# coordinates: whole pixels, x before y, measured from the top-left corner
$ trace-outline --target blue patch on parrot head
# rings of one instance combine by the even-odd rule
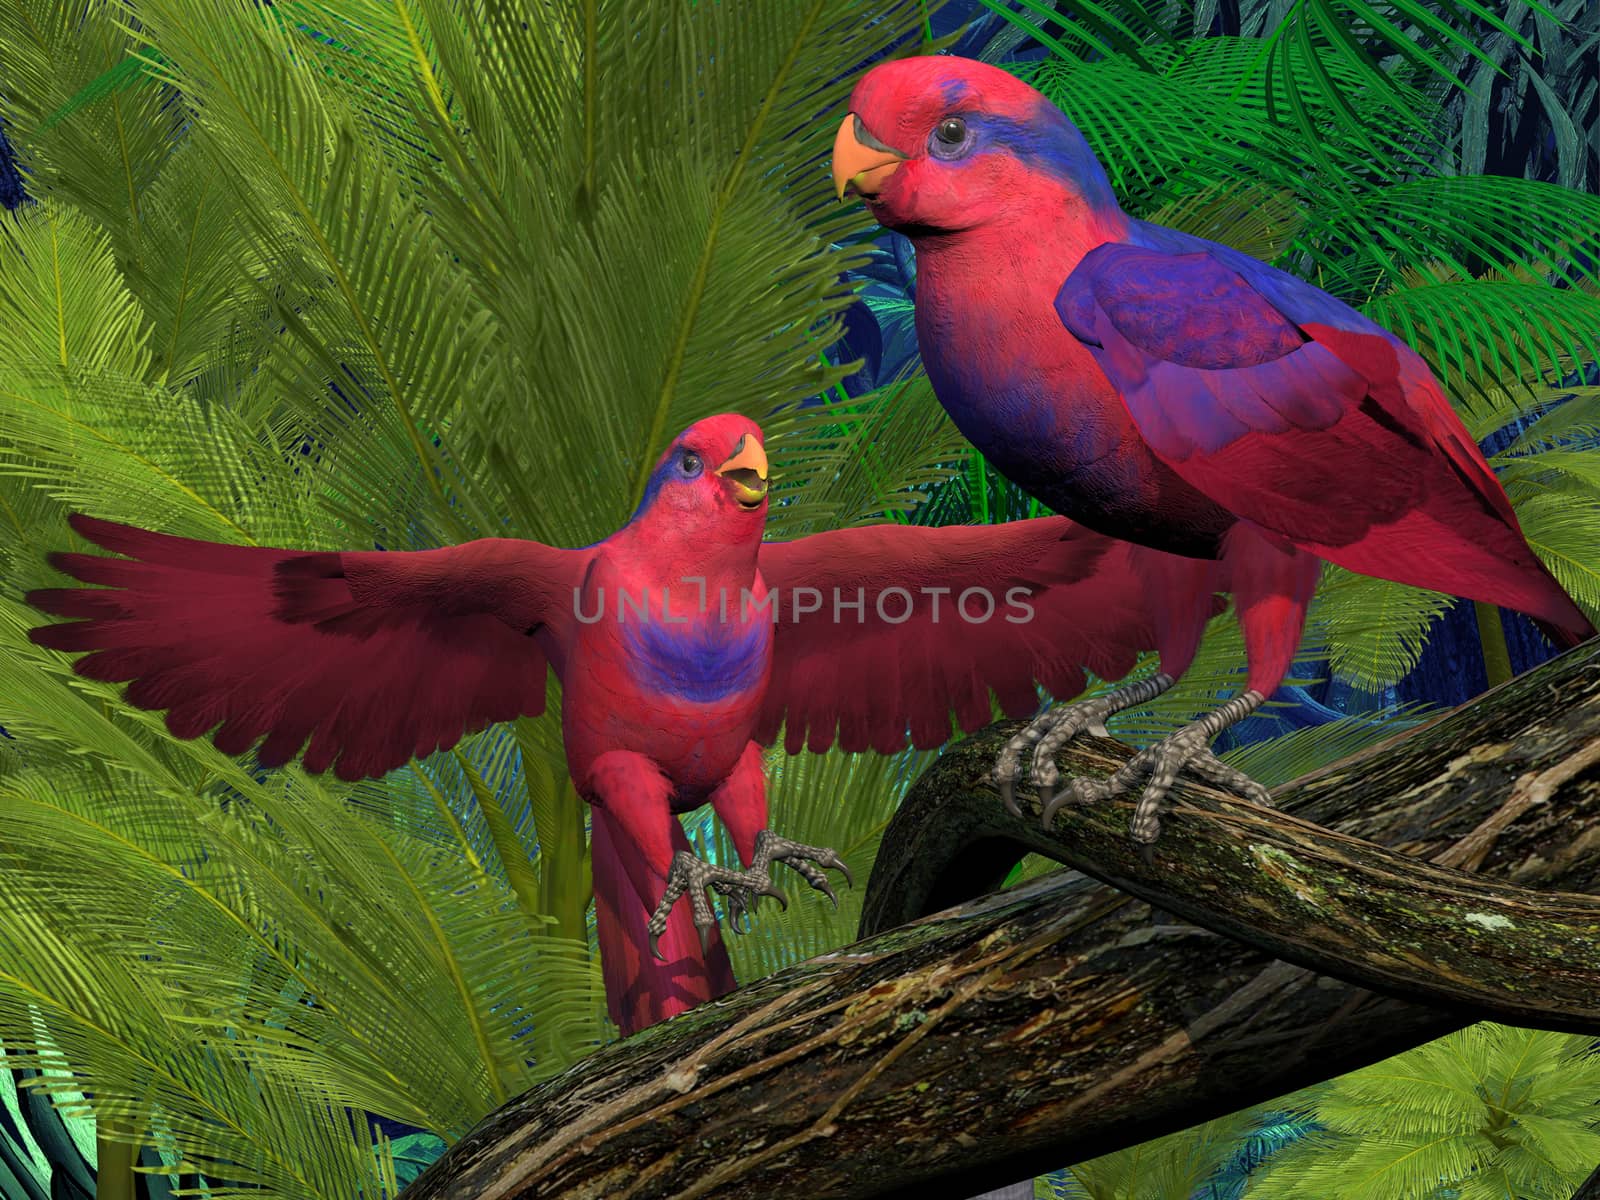
[[[1028,120],[1018,120],[1001,116],[987,116],[983,118],[997,147],[1007,149],[1031,169],[1051,175],[1074,188],[1093,210],[1115,209],[1117,205],[1108,176],[1080,131],[1059,109],[1042,97]]]
[[[977,110],[963,110],[957,103],[934,126],[927,138],[927,153],[933,159],[952,164],[986,153],[1010,153],[1030,171],[1050,176],[1078,193],[1090,208],[1099,211],[1118,207],[1109,179],[1081,132],[1056,108],[1041,96],[1035,110],[1025,119]]]
[[[680,437],[651,474],[638,506],[629,520],[636,519],[651,507],[663,487],[672,482],[689,482],[701,476],[705,470],[704,460],[699,454],[683,445]]]
[[[946,107],[952,109],[960,106],[961,102],[968,96],[969,90],[966,82],[958,78],[951,78],[943,81],[940,87],[940,92]]]

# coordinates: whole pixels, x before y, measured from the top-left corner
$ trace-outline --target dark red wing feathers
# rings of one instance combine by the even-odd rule
[[[784,725],[786,750],[825,750],[837,740],[842,749],[891,752],[911,741],[919,749],[939,745],[951,738],[951,712],[967,731],[991,720],[990,690],[1010,717],[1031,714],[1039,704],[1035,683],[1061,698],[1083,691],[1086,669],[1107,680],[1126,676],[1140,651],[1156,648],[1153,617],[1139,563],[1162,553],[1106,538],[1058,516],[995,526],[928,527],[881,525],[829,532],[792,542],[764,543],[759,566],[767,587],[777,589],[779,609],[773,672],[755,737],[770,743]],[[967,622],[955,609],[962,591],[976,586],[994,597],[995,613],[986,623]],[[796,617],[792,596],[796,588],[815,588],[823,597],[821,610]],[[1034,615],[1026,621],[1008,622],[1007,592],[1023,588]],[[907,590],[913,601],[908,619],[896,622],[906,605],[898,595],[884,596],[887,620],[879,615],[877,598],[895,587]],[[833,609],[834,588],[850,603],[863,589],[863,620],[843,605],[837,621]],[[926,588],[950,589],[938,597],[938,620]],[[967,611],[980,616],[985,606],[974,596]]]
[[[28,594],[29,604],[74,621],[32,629],[33,641],[58,650],[87,653],[74,667],[84,677],[128,684],[127,700],[138,707],[165,710],[173,735],[190,739],[214,729],[218,749],[235,755],[265,736],[256,756],[263,766],[278,766],[292,758],[308,740],[304,767],[350,780],[383,774],[496,721],[543,712],[548,659],[571,629],[572,589],[580,580],[589,555],[511,539],[489,539],[432,551],[330,553],[225,545],[161,534],[77,515],[71,526],[90,541],[127,558],[53,554],[52,565],[84,582],[107,589],[47,589]]]

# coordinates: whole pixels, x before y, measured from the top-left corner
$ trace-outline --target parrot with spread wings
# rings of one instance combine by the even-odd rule
[[[596,922],[610,1015],[625,1035],[731,990],[735,979],[706,891],[721,894],[737,929],[757,895],[777,895],[768,868],[781,860],[832,898],[824,868],[846,869],[833,850],[796,844],[768,830],[762,747],[784,733],[788,752],[933,747],[951,738],[951,712],[966,731],[992,719],[991,691],[1012,717],[1036,712],[1040,684],[1056,695],[1077,695],[1088,671],[1120,679],[1157,636],[1145,598],[1172,556],[1109,539],[1058,516],[993,527],[867,526],[766,543],[769,471],[760,427],[740,415],[715,415],[688,428],[660,458],[632,520],[603,542],[577,550],[500,537],[424,551],[313,552],[195,541],[74,514],[69,523],[83,538],[118,556],[52,554],[56,568],[93,587],[35,590],[28,602],[67,621],[31,630],[35,643],[83,655],[73,667],[84,678],[124,683],[129,704],[166,713],[167,728],[180,739],[211,734],[218,749],[279,767],[303,751],[304,770],[350,780],[381,776],[494,723],[544,711],[547,667],[561,680],[564,749],[576,791],[591,807]],[[743,868],[712,865],[694,856],[677,816],[708,803],[731,836]]]
[[[1127,216],[1083,134],[1037,90],[1003,69],[954,56],[918,56],[877,64],[857,81],[835,141],[831,171],[840,200],[853,189],[880,225],[908,236],[916,251],[915,331],[929,381],[956,425],[1000,472],[1057,512],[1107,536],[1170,553],[1162,588],[1149,596],[1159,632],[1160,674],[1100,698],[1050,709],[1003,750],[994,773],[1010,808],[1028,748],[1048,827],[1060,805],[1131,793],[1143,781],[1131,834],[1148,848],[1158,839],[1160,804],[1180,769],[1206,763],[1209,740],[1262,705],[1291,667],[1323,560],[1353,571],[1523,611],[1563,648],[1595,635],[1593,625],[1529,548],[1503,488],[1420,357],[1402,340],[1319,288],[1225,245]],[[1054,751],[1083,728],[1168,689],[1191,663],[1215,590],[1231,591],[1246,646],[1248,677],[1240,694],[1135,756],[1109,779],[1061,782]],[[1243,777],[1235,781],[1250,797],[1266,801],[1265,789]]]

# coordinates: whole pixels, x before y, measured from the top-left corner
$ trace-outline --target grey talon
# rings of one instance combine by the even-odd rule
[[[1004,805],[1011,814],[1017,817],[1021,817],[1023,813],[1016,801],[1015,794],[1015,786],[1013,781],[1009,779],[1003,779],[999,781],[998,788]]]
[[[1152,844],[1159,839],[1162,802],[1182,770],[1214,785],[1228,788],[1258,803],[1271,804],[1270,791],[1213,755],[1208,745],[1216,735],[1258,709],[1266,697],[1250,689],[1136,754],[1106,780],[1072,779],[1057,791],[1056,782],[1044,783],[1040,776],[1055,776],[1054,755],[1065,743],[1087,727],[1102,725],[1107,717],[1157,697],[1174,685],[1173,676],[1161,673],[1140,682],[1124,685],[1101,697],[1050,708],[1005,745],[993,771],[1008,810],[1020,817],[1010,780],[1017,774],[1020,754],[1031,747],[1043,828],[1048,830],[1063,803],[1103,800],[1134,791],[1142,781],[1129,831],[1148,862],[1153,862]]]
[[[1065,800],[1064,794],[1051,799],[1053,800],[1042,807],[1041,820],[1044,829],[1048,830],[1052,829],[1054,816]]]
[[[822,870],[812,863],[838,868],[851,883],[850,873],[834,850],[800,845],[764,830],[757,834],[754,853],[748,869],[740,870],[710,864],[683,850],[675,853],[661,900],[647,922],[653,956],[664,961],[656,942],[665,931],[672,908],[686,895],[689,899],[703,952],[709,951],[710,933],[718,921],[709,901],[711,891],[723,895],[729,927],[741,936],[749,931],[749,916],[760,896],[774,897],[785,911],[789,904],[786,896],[770,879],[770,865],[782,860],[803,876],[813,887],[827,894],[837,908],[837,901]]]

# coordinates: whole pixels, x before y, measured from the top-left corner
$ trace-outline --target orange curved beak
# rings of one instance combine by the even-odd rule
[[[869,134],[856,114],[848,113],[841,124],[835,139],[832,158],[832,176],[838,197],[842,202],[848,187],[865,196],[875,195],[906,156],[884,146]]]
[[[715,474],[728,479],[732,485],[738,503],[745,508],[757,508],[768,492],[768,461],[762,446],[755,438],[745,433],[735,448],[732,456],[715,470]]]

